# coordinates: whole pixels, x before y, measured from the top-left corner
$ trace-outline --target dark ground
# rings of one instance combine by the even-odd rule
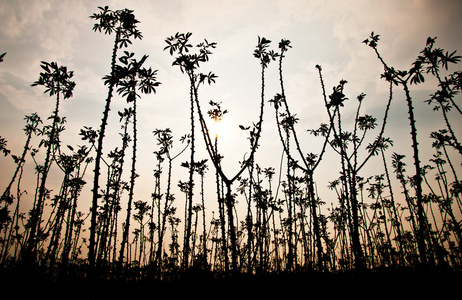
[[[300,272],[288,274],[272,274],[247,276],[243,275],[235,279],[215,278],[210,272],[190,272],[180,280],[165,282],[161,282],[153,280],[131,281],[91,281],[80,279],[75,279],[51,281],[39,276],[17,272],[1,272],[0,282],[4,292],[12,290],[15,299],[141,299],[177,299],[185,297],[199,297],[207,299],[273,299],[280,298],[284,300],[288,298],[297,299],[331,299],[344,296],[354,297],[358,299],[390,298],[399,299],[423,299],[447,297],[453,299],[459,295],[462,282],[462,272],[448,271],[419,271],[415,270],[399,271],[382,270],[375,271],[336,273]]]
[[[287,274],[273,274],[248,276],[244,275],[234,279],[214,278],[210,272],[192,272],[188,274],[181,280],[166,282],[161,282],[152,280],[134,281],[98,281],[76,280],[63,280],[51,281],[39,276],[33,276],[16,272],[2,272],[0,280],[3,291],[14,290],[15,299],[138,299],[152,299],[163,298],[178,299],[186,296],[199,297],[209,299],[231,298],[260,299],[267,298],[271,299],[278,298],[285,299],[289,297],[297,299],[329,299],[346,296],[362,299],[386,298],[391,297],[401,299],[423,299],[449,297],[454,299],[455,295],[460,295],[460,287],[462,283],[462,273],[451,271],[417,271],[399,271],[353,272],[332,274],[312,272],[302,272]]]

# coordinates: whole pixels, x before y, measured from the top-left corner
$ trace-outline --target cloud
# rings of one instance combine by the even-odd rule
[[[30,83],[26,82],[21,78],[18,77],[13,74],[4,72],[0,74],[0,85],[2,86],[2,90],[0,92],[11,104],[14,107],[18,110],[25,111],[33,111],[43,113],[47,112],[48,113],[53,106],[53,101],[48,101],[47,97],[42,95],[43,91],[40,91],[39,88],[34,89],[30,87]]]
[[[291,40],[293,47],[284,59],[284,73],[286,89],[292,112],[300,118],[298,125],[307,152],[318,151],[308,141],[306,129],[316,128],[326,117],[321,88],[315,65],[321,64],[327,93],[342,79],[348,80],[346,91],[350,101],[344,110],[355,110],[355,97],[362,92],[366,93],[365,111],[378,112],[376,117],[382,117],[383,103],[387,100],[388,84],[379,78],[383,69],[372,50],[361,42],[373,31],[381,35],[380,50],[389,63],[399,68],[408,68],[424,45],[427,36],[438,36],[437,44],[449,50],[462,49],[459,30],[462,26],[461,1],[404,1],[262,0],[209,1],[203,0],[140,1],[112,0],[107,3],[100,1],[43,0],[37,1],[1,1],[0,12],[0,52],[9,52],[0,66],[1,101],[10,101],[12,108],[22,112],[39,110],[42,117],[49,115],[54,102],[39,87],[31,88],[30,84],[38,78],[41,60],[56,61],[74,71],[77,84],[73,98],[63,104],[63,115],[68,116],[69,125],[66,137],[77,139],[78,128],[84,125],[96,128],[100,122],[107,90],[101,78],[109,72],[110,60],[114,37],[92,31],[93,21],[88,16],[98,11],[97,5],[109,5],[111,9],[133,8],[144,37],[142,41],[137,40],[126,50],[134,52],[137,57],[148,53],[147,65],[159,70],[158,78],[162,83],[156,94],[145,97],[139,102],[139,135],[142,140],[140,147],[139,172],[150,172],[154,165],[152,153],[156,147],[151,131],[157,128],[172,128],[175,140],[189,131],[189,94],[188,79],[175,67],[171,66],[173,58],[163,50],[165,38],[179,31],[193,31],[192,42],[197,44],[204,38],[218,42],[218,47],[203,68],[203,72],[213,71],[218,75],[217,84],[201,88],[200,94],[204,112],[208,109],[208,100],[221,101],[230,112],[224,119],[230,123],[230,136],[219,143],[225,153],[226,167],[231,159],[233,169],[248,149],[248,141],[238,125],[249,125],[258,119],[260,92],[260,66],[252,54],[259,35],[273,40],[271,48],[277,50],[277,43],[282,37]],[[278,167],[281,151],[274,125],[274,109],[266,102],[264,135],[258,157],[274,167]],[[117,96],[113,100],[105,152],[119,144],[117,111],[125,106],[125,100]],[[396,91],[396,104],[390,117],[389,134],[400,133],[407,124],[406,111],[400,93]],[[266,101],[279,90],[277,63],[272,63],[267,71]],[[334,176],[332,170],[326,170],[329,176]],[[197,143],[203,150],[203,142]],[[425,95],[423,90],[418,96]]]
[[[3,1],[0,5],[1,10],[0,14],[2,19],[2,25],[0,28],[0,33],[4,38],[11,39],[24,39],[24,33],[35,26],[39,22],[43,21],[44,15],[47,10],[51,9],[51,5],[50,1],[36,1],[19,0],[15,1]]]
[[[3,46],[17,62],[20,68],[25,68],[30,61],[37,58],[53,60],[64,60],[71,61],[77,47],[78,36],[81,31],[82,15],[84,8],[80,1],[24,1],[20,0],[12,2],[8,1],[9,5],[3,4],[4,7],[0,13],[2,20],[2,25],[0,31]],[[29,54],[36,54],[20,57],[15,54],[16,50],[29,50]],[[72,5],[72,11],[68,10]]]

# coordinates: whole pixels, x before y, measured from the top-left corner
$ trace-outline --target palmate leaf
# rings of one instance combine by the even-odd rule
[[[161,84],[156,78],[157,74],[157,70],[152,70],[152,68],[142,68],[143,65],[148,57],[148,55],[144,55],[139,62],[133,58],[134,54],[125,51],[125,55],[120,58],[121,62],[127,66],[123,66],[117,65],[116,68],[115,77],[117,77],[117,83],[118,87],[117,92],[124,97],[126,97],[127,102],[132,102],[137,98],[141,96],[137,94],[136,90],[140,91],[144,94],[148,94],[157,92],[155,88]]]
[[[73,71],[68,71],[66,66],[60,66],[55,62],[47,63],[49,62],[41,61],[41,68],[46,72],[41,72],[38,80],[32,83],[31,86],[35,86],[42,85],[46,88],[44,92],[52,96],[58,93],[62,93],[65,99],[72,97],[72,93],[75,86],[75,82],[70,80],[74,75]]]
[[[377,124],[376,122],[376,118],[375,118],[370,115],[367,114],[363,116],[359,116],[357,121],[359,126],[360,130],[368,130],[373,129],[375,128]]]
[[[289,44],[291,43],[290,40],[282,39],[279,43],[279,45],[278,45],[280,49],[284,52],[285,52],[289,49],[287,48],[291,48],[293,47]]]
[[[42,61],[41,60],[41,65],[40,67],[48,73],[52,73],[51,72],[49,68],[50,64],[48,62]]]
[[[93,144],[95,143],[98,136],[98,133],[90,127],[84,126],[84,128],[82,129],[80,129],[80,131],[79,135],[83,136],[80,138],[83,140],[87,140],[91,143]]]
[[[375,35],[372,31],[368,39],[363,40],[363,44],[364,43],[374,49],[378,48],[377,47],[380,35]]]
[[[442,65],[447,71],[448,69],[448,63],[453,63],[455,64],[461,61],[462,57],[462,56],[456,55],[455,56],[456,51],[455,49],[450,55],[449,52],[446,52],[446,53],[442,59]]]
[[[130,38],[138,39],[142,39],[142,33],[135,27],[139,22],[135,17],[132,10],[127,9],[112,11],[107,6],[103,7],[97,7],[100,9],[100,13],[95,13],[89,17],[97,21],[93,27],[93,31],[103,32],[106,34],[111,34],[116,31],[118,35],[118,39],[116,42],[119,48],[126,47],[131,43]]]
[[[5,138],[4,140],[4,138],[0,136],[0,151],[2,151],[4,155],[5,156],[9,155],[11,151],[7,149],[7,142]]]
[[[413,84],[417,84],[425,82],[425,79],[421,72],[416,72],[414,76],[411,77],[410,83]]]
[[[327,124],[323,123],[321,123],[319,129],[313,129],[307,130],[308,132],[314,136],[321,136],[326,137],[328,132],[329,132],[329,128]]]

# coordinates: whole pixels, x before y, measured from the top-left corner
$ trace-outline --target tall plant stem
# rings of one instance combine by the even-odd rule
[[[52,116],[53,121],[49,139],[46,153],[45,160],[41,174],[41,178],[40,185],[38,191],[38,196],[36,204],[33,208],[31,212],[31,227],[23,259],[27,263],[35,262],[36,257],[35,252],[37,244],[37,232],[40,228],[41,218],[43,207],[45,199],[46,189],[46,183],[48,174],[52,160],[52,152],[55,142],[55,137],[57,129],[58,118],[60,97],[59,91],[56,95],[56,100],[55,109]],[[58,84],[58,92],[59,90],[59,82]]]
[[[116,84],[115,79],[115,68],[118,45],[120,37],[120,30],[117,31],[113,49],[111,63],[111,80],[109,84],[108,94],[107,96],[101,125],[98,138],[95,161],[92,195],[90,229],[89,246],[88,256],[90,271],[91,274],[95,265],[96,253],[96,244],[95,240],[97,227],[97,217],[98,199],[100,198],[99,191],[99,180],[103,147],[103,142],[107,125],[111,102],[113,95],[114,88]]]
[[[136,108],[137,110],[136,101],[136,97],[134,97],[133,102],[133,134],[132,157],[132,161],[130,178],[129,197],[127,207],[127,211],[125,224],[119,257],[119,268],[122,264],[124,258],[125,246],[128,242],[129,231],[130,227],[131,209],[133,201],[134,193],[135,180],[137,176],[136,171],[136,163],[137,141],[137,124],[136,113],[137,115]]]
[[[427,222],[423,205],[422,184],[422,172],[420,164],[418,146],[416,125],[413,106],[412,101],[408,87],[407,82],[403,81],[402,84],[405,92],[411,131],[412,144],[415,172],[416,174],[414,180],[417,202],[416,204],[417,208],[417,217],[419,225],[417,231],[417,242],[421,264],[425,266],[428,262],[427,257],[426,240],[425,236],[427,231],[426,230],[426,226]]]
[[[2,198],[8,197],[10,195],[10,191],[13,184],[18,174],[22,168],[25,162],[25,157],[29,149],[29,146],[31,139],[33,131],[35,131],[37,124],[33,125],[31,126],[33,126],[31,130],[27,130],[27,137],[22,154],[19,160],[18,161],[15,171],[9,183],[5,189],[3,193]],[[0,229],[1,231],[1,226]]]
[[[194,110],[194,99],[197,95],[198,91],[195,85],[194,73],[192,71],[189,75],[190,79],[190,107],[191,137],[191,149],[189,167],[189,180],[186,209],[187,209],[186,227],[184,239],[183,268],[186,270],[189,266],[189,262],[190,242],[192,222],[192,204],[194,179],[193,179],[195,164],[194,160],[195,158],[195,133]]]

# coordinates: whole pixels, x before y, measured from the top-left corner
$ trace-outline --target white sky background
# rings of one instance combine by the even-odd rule
[[[456,0],[374,1],[242,0],[226,1],[186,0],[154,1],[0,0],[0,53],[8,52],[0,66],[0,100],[1,106],[0,135],[8,140],[8,148],[19,156],[25,141],[23,116],[36,111],[44,120],[53,112],[54,100],[43,93],[43,87],[30,87],[40,74],[40,61],[55,61],[75,72],[76,87],[73,98],[62,102],[61,115],[67,118],[67,128],[62,137],[63,145],[83,144],[78,135],[82,126],[99,127],[107,91],[101,78],[109,73],[110,59],[114,37],[91,31],[95,21],[88,17],[98,11],[97,6],[108,5],[110,9],[134,9],[144,39],[135,41],[127,50],[139,58],[145,54],[149,55],[146,65],[158,70],[158,79],[162,84],[155,95],[144,96],[139,103],[139,146],[137,169],[141,176],[136,182],[136,199],[150,201],[155,163],[153,151],[157,150],[152,132],[156,128],[171,128],[175,140],[173,153],[182,148],[177,139],[189,132],[189,93],[188,80],[177,68],[171,66],[173,59],[164,49],[165,38],[179,32],[193,32],[191,43],[196,44],[205,39],[219,43],[208,63],[202,64],[201,72],[213,72],[219,76],[215,85],[202,87],[199,94],[206,112],[209,100],[220,101],[229,112],[224,119],[228,132],[219,141],[225,157],[225,173],[232,177],[248,148],[246,137],[237,125],[249,125],[258,119],[260,100],[260,65],[252,55],[259,35],[272,40],[272,49],[278,50],[277,44],[282,38],[291,40],[293,48],[287,52],[284,65],[285,89],[291,110],[300,120],[297,126],[306,153],[319,151],[319,145],[305,132],[327,121],[316,65],[322,65],[327,94],[342,78],[348,81],[345,92],[349,100],[342,115],[353,119],[357,94],[366,93],[363,113],[374,114],[380,126],[387,97],[388,84],[379,78],[383,69],[372,49],[361,43],[373,31],[381,36],[379,49],[386,62],[398,69],[408,69],[425,45],[427,37],[438,37],[436,46],[449,51],[462,51],[462,2]],[[423,102],[434,91],[435,85],[413,87],[419,137],[422,149],[431,149],[428,136],[431,131],[443,128],[440,115]],[[386,133],[396,144],[388,153],[395,151],[411,157],[409,127],[401,89],[395,89],[395,96]],[[278,168],[282,149],[276,131],[273,107],[265,102],[265,124],[257,161],[261,166]],[[120,143],[117,134],[119,130],[117,111],[125,108],[125,100],[114,97],[104,149],[106,154]],[[329,153],[317,173],[318,189],[325,189],[327,182],[338,178],[338,157]],[[273,62],[267,71],[267,101],[279,92],[277,63]],[[0,158],[0,179],[2,188],[11,177],[13,165],[10,158]],[[198,159],[208,158],[201,137],[197,131]],[[178,167],[174,177],[174,186],[179,180],[187,181],[186,169]],[[379,159],[371,162],[373,172],[364,176],[382,173]],[[92,188],[92,168],[86,172],[87,189]],[[319,195],[329,204],[336,201],[332,194]],[[433,152],[423,153],[422,163],[426,165]],[[182,207],[184,197],[177,192],[176,206]],[[85,211],[91,200],[82,198],[81,210]],[[462,128],[459,115],[452,122],[455,128]],[[187,151],[175,164],[190,160]],[[61,176],[49,179],[50,184],[60,184]],[[214,173],[211,164],[208,174],[213,183]],[[32,197],[34,187],[23,185]],[[408,161],[408,171],[412,172],[412,162]],[[34,175],[32,167],[29,171],[32,180]]]

